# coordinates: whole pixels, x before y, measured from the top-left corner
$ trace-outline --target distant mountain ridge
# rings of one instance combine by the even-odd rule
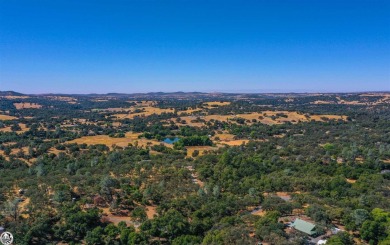
[[[25,96],[25,94],[20,93],[13,91],[0,91],[0,96]]]
[[[157,92],[135,93],[116,93],[114,92],[102,94],[94,93],[83,94],[63,93],[51,93],[33,94],[29,94],[21,93],[13,91],[0,91],[0,96],[71,96],[75,97],[79,96],[96,97],[115,97],[138,96],[160,97],[169,96],[208,96],[231,95],[229,96],[238,95],[261,95],[268,96],[266,95],[281,96],[298,96],[317,95],[321,94],[325,95],[340,94],[357,94],[372,93],[385,94],[390,93],[390,91],[371,91],[349,92],[331,92],[327,93],[321,92],[293,92],[277,93],[279,92],[271,93],[267,92],[261,93],[251,93],[239,92],[235,93],[229,92],[185,92],[181,91],[173,92]]]

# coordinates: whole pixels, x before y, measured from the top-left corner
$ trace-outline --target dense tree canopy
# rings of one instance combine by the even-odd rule
[[[366,96],[359,94],[289,95],[192,94],[184,98],[179,94],[124,95],[47,96],[0,97],[0,225],[14,234],[16,244],[54,244],[59,242],[73,244],[254,244],[261,242],[276,244],[305,244],[311,238],[288,227],[293,218],[302,217],[313,222],[329,244],[390,244],[390,112],[388,103],[382,103],[383,96]],[[14,103],[37,103],[41,108],[17,109]],[[345,230],[333,236],[328,232],[336,226]],[[178,141],[172,144],[163,143],[162,139],[178,137]],[[245,115],[263,114],[251,119]],[[288,112],[293,113],[298,119],[291,119]]]

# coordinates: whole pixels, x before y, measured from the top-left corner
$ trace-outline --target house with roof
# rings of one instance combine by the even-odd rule
[[[292,224],[291,222],[291,227],[292,227],[297,230],[302,232],[310,236],[316,235],[317,234],[316,225],[312,223],[305,221],[301,219],[297,218]]]

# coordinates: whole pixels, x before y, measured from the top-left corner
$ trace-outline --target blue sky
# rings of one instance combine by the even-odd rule
[[[246,1],[188,0],[134,1],[68,0],[44,1],[0,0],[0,90],[12,90],[28,93],[42,93],[53,92],[70,93],[143,92],[171,91],[272,92],[325,92],[390,90],[390,1],[368,0],[341,1],[325,0]]]

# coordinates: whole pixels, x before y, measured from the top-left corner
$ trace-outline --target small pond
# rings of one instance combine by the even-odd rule
[[[165,143],[169,144],[173,144],[181,139],[177,137],[173,138],[166,138],[162,141]]]

